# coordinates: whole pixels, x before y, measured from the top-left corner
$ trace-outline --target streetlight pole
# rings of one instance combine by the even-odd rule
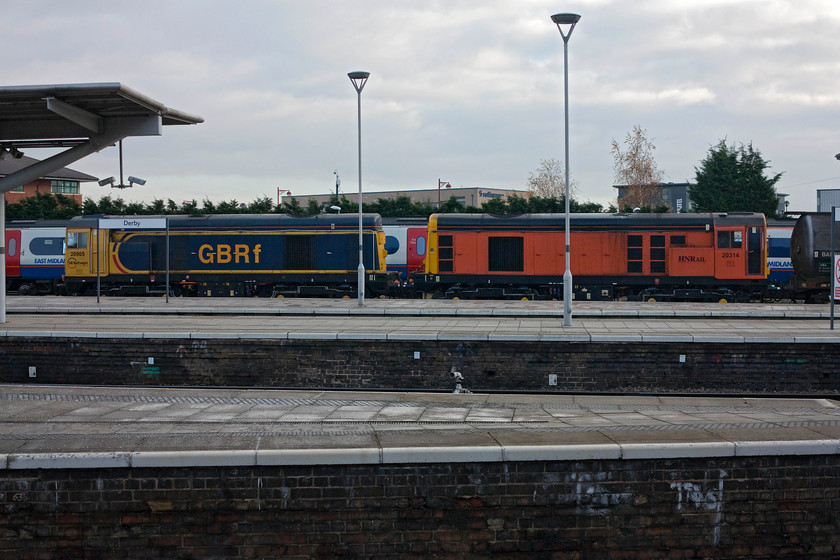
[[[361,155],[361,93],[366,83],[370,73],[362,71],[349,72],[348,75],[357,93],[358,137],[358,174],[359,190],[358,199],[359,225],[358,229],[359,245],[358,285],[358,304],[360,307],[364,305],[364,285],[365,269],[363,259],[363,231],[362,208],[362,178]]]
[[[560,13],[551,16],[552,21],[557,25],[564,42],[564,96],[565,118],[565,256],[564,291],[564,326],[571,326],[572,308],[572,284],[573,280],[570,265],[570,190],[569,167],[569,138],[568,87],[568,42],[574,28],[581,16],[577,14],[565,13]]]

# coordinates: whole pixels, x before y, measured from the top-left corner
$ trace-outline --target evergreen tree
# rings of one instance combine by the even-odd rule
[[[222,201],[216,205],[216,213],[223,214],[234,214],[241,213],[242,211],[240,204],[237,200],[233,199],[229,201]]]
[[[301,215],[305,213],[305,209],[301,205],[298,199],[290,197],[288,201],[284,201],[281,205],[277,207],[277,212],[280,213],[292,215]]]
[[[88,197],[83,200],[82,211],[83,215],[94,215],[99,213],[98,206],[94,200]]]
[[[528,213],[565,213],[565,196],[558,197],[560,198],[532,196],[528,201]],[[570,210],[571,212],[573,200],[570,200]]]
[[[506,202],[499,198],[493,198],[481,204],[481,212],[492,214],[499,214],[499,215],[508,213],[508,208]]]
[[[445,213],[462,213],[466,211],[466,206],[455,197],[451,196],[450,198],[442,203],[440,208],[440,212]]]
[[[35,196],[24,198],[20,202],[9,204],[6,208],[6,219],[10,221],[20,219],[67,219],[80,214],[82,209],[80,204],[74,200],[61,194],[42,193],[36,192]]]
[[[148,210],[146,206],[143,202],[131,202],[126,205],[125,210],[125,215],[143,215],[148,214]]]
[[[165,202],[161,199],[153,199],[152,203],[148,207],[149,213],[153,215],[161,215],[165,213]]]
[[[514,194],[507,199],[508,211],[513,214],[521,214],[529,212],[529,205],[527,200],[523,197]]]
[[[316,215],[321,213],[321,207],[316,200],[312,199],[308,199],[308,205],[306,209],[305,213],[309,215]]]
[[[691,186],[690,195],[695,212],[718,212],[743,211],[764,213],[768,217],[776,217],[778,204],[775,186],[783,174],[777,173],[769,178],[764,175],[770,164],[762,158],[760,152],[753,148],[752,143],[727,146],[725,139],[709,149],[706,157],[696,169],[695,185]]]
[[[212,214],[216,213],[216,205],[208,198],[203,199],[202,213],[207,214]]]
[[[265,196],[259,198],[248,204],[247,209],[247,213],[260,214],[271,213],[274,207],[274,204],[269,196]]]

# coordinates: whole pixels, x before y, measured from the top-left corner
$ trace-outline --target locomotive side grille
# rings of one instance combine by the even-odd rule
[[[285,252],[284,250],[284,268],[288,270],[311,270],[316,269],[316,241],[315,236],[309,235],[288,235],[284,237]]]
[[[639,235],[627,235],[627,265],[628,273],[643,273],[643,236]]]
[[[453,235],[441,235],[438,237],[439,253],[438,259],[439,261],[439,272],[454,272],[454,266]]]
[[[665,250],[666,240],[665,235],[650,235],[650,247],[649,251],[650,261],[650,274],[666,274],[666,248]]]
[[[488,237],[488,267],[489,271],[511,271],[520,272],[524,271],[524,237]]]

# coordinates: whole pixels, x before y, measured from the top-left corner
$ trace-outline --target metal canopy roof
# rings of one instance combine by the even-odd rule
[[[18,86],[0,87],[0,158],[7,156],[21,158],[20,149],[40,147],[67,147],[64,151],[15,171],[0,179],[0,277],[0,323],[5,323],[5,200],[2,194],[18,186],[52,173],[84,157],[131,136],[161,135],[163,125],[196,124],[203,122],[201,117],[168,108],[163,104],[117,82],[104,83]]]
[[[105,83],[17,86],[0,87],[0,158],[7,150],[40,147],[69,147],[65,151],[0,179],[0,193],[44,176],[130,136],[161,135],[163,125],[203,123],[200,117],[169,108],[163,104],[117,82]]]
[[[160,117],[163,125],[194,124],[204,122],[200,117],[170,108],[120,83],[94,83],[88,84],[14,86],[0,87],[0,139],[3,145],[20,147],[76,145],[93,135],[104,132],[105,123],[112,119],[131,119]]]

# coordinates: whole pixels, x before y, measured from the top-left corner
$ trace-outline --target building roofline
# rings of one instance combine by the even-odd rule
[[[40,178],[47,180],[73,180],[81,182],[88,182],[97,181],[99,178],[68,168],[64,167],[47,174]],[[0,159],[0,177],[4,177],[40,161],[34,158],[24,156],[20,158],[8,158]]]

